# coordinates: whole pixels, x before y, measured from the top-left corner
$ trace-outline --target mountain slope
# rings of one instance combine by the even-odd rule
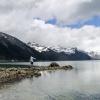
[[[11,36],[4,33],[0,32],[0,59],[5,60],[12,60],[10,59],[19,60],[25,60],[25,61],[30,59],[28,58],[32,55],[37,57],[39,54],[40,53],[35,50],[31,48],[21,41]]]

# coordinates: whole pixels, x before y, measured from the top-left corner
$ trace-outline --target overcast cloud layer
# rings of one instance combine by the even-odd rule
[[[100,16],[100,8],[99,3],[100,5],[100,0],[49,0],[8,0],[0,0],[0,31],[5,32],[14,36],[24,41],[24,42],[33,41],[34,41],[41,44],[53,46],[56,45],[58,45],[66,47],[77,47],[81,49],[87,50],[91,50],[98,51],[100,50],[100,45],[99,47],[100,41],[100,29],[98,26],[98,28],[94,26],[90,25],[90,26],[85,25],[79,29],[73,29],[66,27],[59,27],[58,25],[61,25],[70,24],[80,20],[86,20],[93,16]],[[57,19],[57,25],[56,25],[46,24],[45,21],[55,18]]]

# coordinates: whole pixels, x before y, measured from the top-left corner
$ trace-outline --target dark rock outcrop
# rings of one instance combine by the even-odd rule
[[[49,67],[60,67],[58,63],[54,62],[50,64]]]

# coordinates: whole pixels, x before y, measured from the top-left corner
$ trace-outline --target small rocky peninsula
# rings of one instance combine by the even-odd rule
[[[9,65],[1,64],[0,67],[0,83],[12,82],[26,78],[30,78],[34,76],[37,77],[41,76],[40,70],[41,71],[52,70],[50,71],[55,70],[70,70],[74,68],[70,65],[62,66],[58,65],[60,64],[54,63],[52,63],[48,66],[34,66],[20,65]]]

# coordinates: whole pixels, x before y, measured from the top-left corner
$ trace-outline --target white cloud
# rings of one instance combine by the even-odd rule
[[[72,47],[78,47],[82,49],[87,49],[100,50],[100,45],[99,47],[100,41],[100,36],[99,31],[100,33],[100,28],[98,28],[94,26],[85,26],[79,29],[72,29],[67,27],[65,28],[60,27],[48,24],[45,24],[46,19],[47,20],[55,17],[57,20],[59,24],[65,24],[72,23],[75,21],[82,19],[84,20],[92,16],[100,14],[100,8],[99,3],[100,5],[100,0],[56,0],[12,0],[1,0],[0,3],[0,31],[5,32],[19,38],[20,39],[26,42],[29,41],[35,41],[42,44],[51,45],[61,45],[67,47],[71,46]],[[32,18],[39,18],[42,20],[37,20]]]
[[[54,17],[57,18],[58,23],[63,24],[69,23],[80,19],[88,18],[94,15],[100,15],[100,8],[99,3],[100,5],[100,0],[58,0],[60,1],[56,0],[49,0],[51,1],[47,0],[9,0],[9,3],[8,0],[1,0],[0,3],[0,15],[7,16],[10,14],[11,16],[13,12],[15,12],[16,18],[20,17],[20,14],[26,16],[27,18],[27,20],[29,20],[33,17],[34,18],[39,18],[43,20],[47,20]]]
[[[44,45],[51,46],[56,46],[56,45],[64,47],[77,47],[84,50],[88,51],[89,50],[99,51],[100,49],[100,45],[99,47],[100,41],[100,29],[99,27],[91,26],[85,26],[79,29],[75,29],[67,28],[68,27],[64,28],[58,27],[50,24],[46,24],[44,21],[40,20],[34,20],[32,24],[32,26],[29,32],[25,34],[26,38],[25,40],[28,40],[36,42]]]

